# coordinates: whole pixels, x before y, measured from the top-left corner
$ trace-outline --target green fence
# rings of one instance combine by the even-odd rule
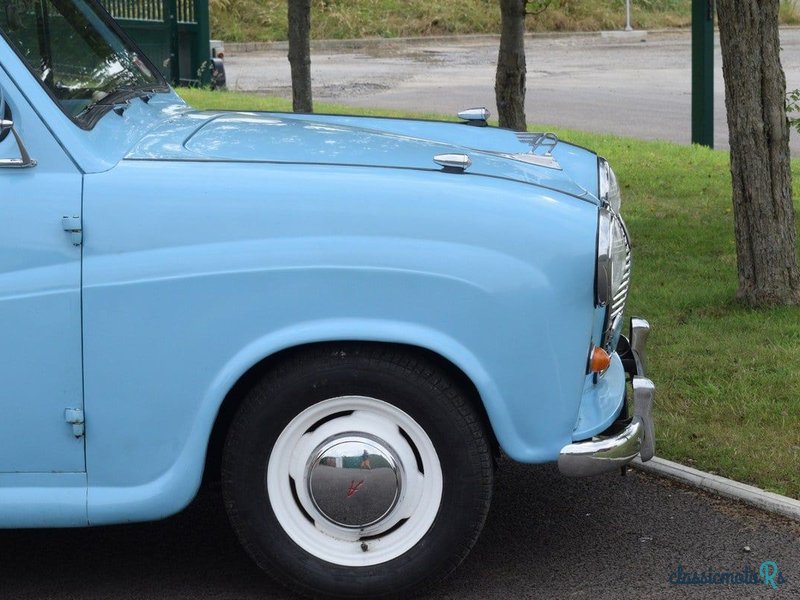
[[[209,21],[208,0],[100,0],[108,11],[173,85],[181,84],[208,83],[210,78]]]

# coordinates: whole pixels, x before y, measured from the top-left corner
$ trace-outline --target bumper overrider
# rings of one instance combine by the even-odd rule
[[[588,476],[618,469],[628,464],[638,455],[644,463],[654,455],[655,440],[652,413],[655,389],[653,382],[645,376],[645,347],[650,328],[646,320],[632,317],[630,327],[630,340],[621,335],[617,349],[626,373],[630,376],[633,390],[633,414],[631,418],[618,420],[605,432],[588,441],[571,443],[561,450],[558,461],[559,470],[564,474],[570,476]]]

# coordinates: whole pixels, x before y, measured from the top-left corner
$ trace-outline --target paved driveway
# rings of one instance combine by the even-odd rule
[[[535,467],[502,461],[493,506],[483,534],[464,564],[445,582],[431,591],[429,598],[460,600],[538,598],[548,599],[691,598],[800,598],[800,525],[695,492],[666,481],[633,471],[625,478],[616,475],[574,480],[561,477],[552,466]],[[163,522],[82,530],[34,531],[0,531],[0,597],[17,600],[38,599],[195,599],[234,600],[286,598],[285,592],[258,571],[234,541],[217,493],[207,492],[181,514]],[[704,586],[674,586],[667,579],[680,566],[689,571],[740,571],[748,565],[757,569],[764,560],[775,560],[787,581],[776,590],[750,585]]]
[[[610,133],[645,139],[664,139],[688,144],[691,131],[691,46],[689,32],[649,34],[646,42],[615,40],[592,35],[529,39],[526,43],[528,69],[526,107],[528,122]],[[359,50],[321,51],[312,53],[312,72],[315,98],[360,107],[376,107],[453,114],[464,108],[485,105],[496,114],[493,88],[498,42],[485,38],[446,42],[438,41],[413,44],[385,43]],[[228,55],[225,64],[231,89],[291,96],[289,70],[285,50]],[[800,88],[800,29],[782,30],[783,63],[789,89]],[[720,148],[728,147],[721,60],[717,45],[715,87],[715,145]],[[800,156],[800,136],[793,135],[792,151]]]

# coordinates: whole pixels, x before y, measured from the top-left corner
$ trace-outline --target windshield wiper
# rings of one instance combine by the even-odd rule
[[[147,104],[155,92],[156,94],[157,89],[148,87],[149,88],[119,88],[114,90],[103,97],[87,105],[77,117],[84,118],[96,109],[103,109],[103,113],[112,109],[121,116],[131,100],[135,98],[140,98]]]

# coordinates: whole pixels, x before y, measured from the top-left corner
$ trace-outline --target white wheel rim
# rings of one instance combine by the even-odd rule
[[[443,481],[440,462],[430,437],[407,413],[392,405],[378,399],[360,396],[345,396],[322,401],[304,410],[293,419],[280,434],[271,453],[267,469],[267,489],[271,506],[279,523],[292,540],[306,551],[320,559],[343,566],[367,566],[387,562],[404,554],[423,538],[435,520],[442,499]],[[397,498],[387,508],[386,514],[363,527],[343,526],[318,506],[309,484],[322,452],[340,441],[347,444],[354,440],[367,440],[370,448],[386,451],[398,480]],[[348,497],[361,492],[361,486],[354,481],[351,485],[341,489],[341,494]]]

